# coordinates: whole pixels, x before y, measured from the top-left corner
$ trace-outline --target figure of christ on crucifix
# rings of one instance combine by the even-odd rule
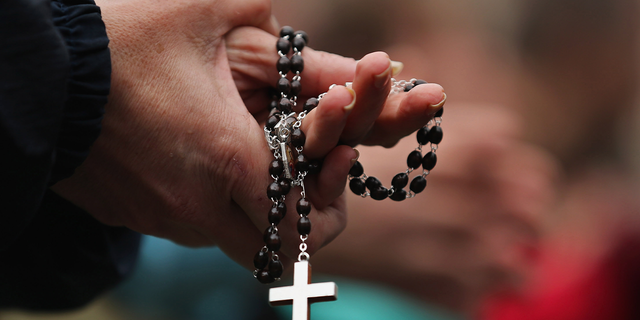
[[[285,287],[271,288],[269,294],[269,301],[272,306],[278,306],[292,304],[292,320],[309,320],[309,316],[310,304],[315,302],[334,301],[337,299],[337,286],[334,282],[330,282],[311,284],[311,266],[308,261],[301,261],[294,264],[294,278],[293,285]]]

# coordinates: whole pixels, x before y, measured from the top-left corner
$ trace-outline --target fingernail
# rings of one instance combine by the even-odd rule
[[[391,61],[392,75],[394,77],[398,75],[403,69],[404,68],[404,64],[402,62],[396,61]]]
[[[347,113],[348,115],[353,108],[355,104],[356,100],[356,96],[355,92],[352,88],[348,87],[345,88],[351,93],[351,94],[353,98],[350,104],[346,106],[343,108]]]
[[[438,103],[434,105],[431,105],[431,108],[438,109],[442,107],[445,104],[447,97],[446,93],[443,92],[443,99]]]
[[[351,159],[351,162],[350,163],[352,168],[353,166],[358,160],[360,155],[358,150],[354,148],[353,150],[354,150],[356,154],[355,158]]]
[[[374,82],[374,86],[378,89],[381,89],[385,87],[388,83],[390,79],[390,75],[392,71],[391,61],[389,61],[389,66],[381,73],[375,76]]]

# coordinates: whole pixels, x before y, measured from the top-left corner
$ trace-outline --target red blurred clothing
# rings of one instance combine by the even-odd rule
[[[534,292],[517,295],[513,294],[504,294],[492,298],[487,301],[479,318],[483,320],[591,320],[614,319],[640,319],[640,237],[636,236],[619,242],[615,249],[602,260],[595,263],[592,268],[572,281],[566,282],[564,278],[575,276],[570,269],[562,268],[562,257],[555,257],[555,261],[541,264],[543,276],[540,280],[542,285]]]

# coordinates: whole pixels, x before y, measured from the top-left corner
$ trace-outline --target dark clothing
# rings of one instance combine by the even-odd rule
[[[125,228],[108,227],[98,222],[88,214],[50,191],[49,187],[60,180],[70,176],[86,157],[93,142],[97,139],[110,85],[111,66],[107,35],[98,8],[92,0],[10,0],[0,2],[0,188],[0,308],[61,309],[80,306],[121,280],[133,267],[139,244],[139,235]]]

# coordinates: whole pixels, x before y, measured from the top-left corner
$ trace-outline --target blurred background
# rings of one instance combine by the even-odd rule
[[[280,23],[308,32],[312,48],[356,58],[380,49],[406,66],[398,79],[420,78],[443,85],[448,96],[442,125],[446,136],[438,151],[439,160],[424,194],[403,203],[378,202],[349,195],[349,224],[343,235],[313,258],[314,282],[330,279],[340,285],[339,301],[313,305],[312,319],[640,319],[640,208],[638,178],[640,171],[639,54],[638,50],[639,14],[637,0],[273,0],[274,12]],[[266,303],[268,288],[258,284],[247,270],[242,269],[216,249],[187,249],[161,239],[146,237],[136,272],[129,281],[84,310],[62,314],[0,313],[1,320],[72,319],[98,319],[111,320],[290,319],[290,306],[272,308]],[[393,151],[359,146],[366,172],[387,181],[403,169],[404,155],[416,147],[413,135],[399,142]]]

